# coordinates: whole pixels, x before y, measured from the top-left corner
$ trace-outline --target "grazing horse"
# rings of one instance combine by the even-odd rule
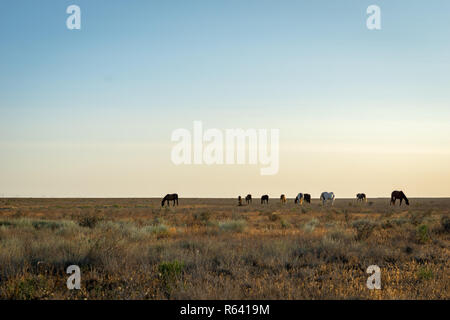
[[[396,200],[399,199],[400,201],[400,207],[401,205],[403,200],[405,200],[406,205],[409,205],[409,201],[405,194],[404,195],[403,191],[393,191],[391,195],[391,200],[390,204],[393,205],[395,205]]]
[[[331,200],[331,205],[333,205],[334,204],[335,196],[333,192],[322,192],[322,193],[320,197],[320,201],[321,199],[324,206],[327,200]]]
[[[280,201],[282,204],[286,203],[286,197],[283,193],[280,197]]]
[[[173,201],[173,206],[175,206],[175,202],[178,207],[178,194],[167,194],[162,200],[162,204],[161,202],[162,207],[164,207],[164,203],[167,201],[168,206],[170,206],[170,202],[168,201]]]
[[[296,197],[294,201],[297,204],[298,203],[302,205],[304,199],[304,195],[301,193],[299,193]]]
[[[263,195],[261,198],[261,203],[262,205],[265,201],[268,205],[269,197],[268,195],[267,195]]]
[[[309,194],[304,194],[304,198],[305,202],[310,203],[311,203],[311,195]]]
[[[357,201],[359,201],[363,202],[363,201],[367,202],[367,198],[365,194],[363,193],[359,193],[356,195]]]
[[[245,200],[247,204],[252,203],[252,198],[251,194],[248,194],[245,199]]]
[[[240,195],[238,198],[238,206],[242,206],[242,198]]]

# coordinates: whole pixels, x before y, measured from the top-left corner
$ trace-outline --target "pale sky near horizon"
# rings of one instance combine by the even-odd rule
[[[446,0],[416,1],[319,0],[315,1],[287,0],[212,0],[170,1],[2,0],[0,6],[0,196],[65,197],[154,197],[176,192],[182,197],[235,197],[251,193],[255,196],[267,193],[275,198],[283,193],[292,198],[297,192],[311,193],[315,199],[323,191],[334,191],[337,197],[352,197],[362,191],[370,197],[388,197],[393,189],[401,189],[410,197],[450,197],[450,2]],[[172,146],[171,133],[178,128],[192,129],[194,120],[201,120],[205,128],[280,129],[279,173],[272,176],[260,176],[260,165],[174,165],[170,158]],[[381,8],[381,30],[370,31],[366,27],[366,8],[373,3]],[[66,8],[73,3],[81,7],[81,30],[68,30]]]

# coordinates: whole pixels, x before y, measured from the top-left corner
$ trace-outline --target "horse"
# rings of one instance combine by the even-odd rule
[[[269,197],[268,195],[267,195],[263,195],[261,198],[261,203],[262,205],[265,201],[268,205]]]
[[[294,201],[297,205],[298,202],[301,206],[302,204],[304,199],[304,195],[301,193],[299,193],[296,197]]]
[[[309,194],[304,194],[304,198],[305,202],[310,203],[311,203],[311,195]]]
[[[280,197],[280,201],[282,204],[286,203],[286,197],[283,193]]]
[[[331,200],[331,205],[333,205],[334,204],[335,196],[333,192],[322,192],[322,193],[320,197],[320,201],[321,199],[324,206],[327,200]]]
[[[242,198],[240,195],[238,198],[238,206],[242,206]]]
[[[404,195],[403,191],[393,191],[391,195],[391,199],[390,203],[391,205],[395,205],[396,200],[399,199],[400,201],[400,207],[401,205],[403,200],[405,200],[406,205],[409,205],[409,201],[405,194]]]
[[[245,200],[247,204],[252,203],[252,198],[251,194],[248,194],[245,199]]]
[[[367,198],[365,194],[363,193],[358,193],[356,196],[358,203],[359,201],[363,202],[363,201],[367,202]]]
[[[173,206],[175,206],[175,202],[178,207],[178,194],[167,194],[162,200],[161,206],[164,207],[164,203],[167,201],[168,206],[170,206],[170,202],[168,201],[173,201]]]

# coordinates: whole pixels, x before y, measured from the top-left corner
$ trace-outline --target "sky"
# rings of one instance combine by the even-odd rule
[[[176,192],[182,197],[235,197],[246,194],[296,197],[297,192],[310,193],[317,198],[322,191],[333,191],[337,197],[353,197],[361,191],[372,197],[389,197],[392,190],[403,190],[410,197],[450,197],[450,2],[446,0],[417,1],[313,0],[169,0],[165,1],[123,0],[41,0],[1,0],[0,10],[0,196],[55,197],[155,197]],[[202,121],[204,128],[280,129],[279,172],[265,177],[260,174],[260,165],[176,165],[171,161],[172,133],[179,128],[193,130],[193,121]],[[81,8],[81,30],[68,30],[66,8],[73,3]],[[368,30],[366,7],[374,4],[381,8],[381,30]]]

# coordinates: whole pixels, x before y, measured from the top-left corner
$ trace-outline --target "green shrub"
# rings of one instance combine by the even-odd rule
[[[423,267],[421,268],[420,268],[417,274],[418,278],[422,280],[429,280],[433,278],[433,273],[431,269],[428,269],[424,267]]]
[[[232,221],[227,221],[219,222],[218,227],[219,225],[219,229],[223,231],[240,232],[244,231],[244,230],[246,226],[246,221],[244,220],[230,220]]]
[[[158,269],[159,272],[164,279],[169,280],[173,280],[179,276],[182,272],[184,268],[184,263],[176,260],[175,260],[171,262],[163,262],[159,264]]]
[[[282,228],[285,229],[290,227],[290,223],[287,221],[283,219],[281,219],[280,223]]]
[[[149,225],[142,228],[144,232],[148,233],[157,234],[164,234],[168,233],[168,227],[164,224],[161,224],[157,225]]]
[[[430,240],[429,229],[427,225],[423,224],[424,225],[420,225],[417,229],[417,236],[419,243],[423,243],[422,244],[426,243]]]

